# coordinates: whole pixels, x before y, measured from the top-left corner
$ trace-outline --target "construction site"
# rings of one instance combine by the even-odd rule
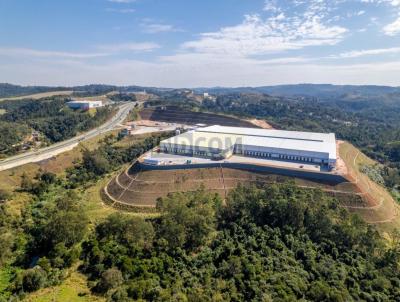
[[[357,167],[361,162],[366,160],[363,155],[360,155],[358,150],[348,143],[341,143],[340,148],[340,154],[347,168],[342,181],[327,181],[302,178],[256,171],[219,167],[164,170],[142,170],[138,164],[134,164],[115,176],[108,182],[103,191],[103,200],[108,204],[120,209],[139,212],[154,212],[158,198],[166,196],[170,193],[194,191],[202,188],[219,195],[224,199],[228,196],[230,190],[240,185],[263,185],[267,184],[292,182],[301,187],[313,190],[320,190],[338,199],[341,205],[353,212],[359,213],[368,223],[382,223],[393,220],[399,213],[392,197],[385,189],[373,182],[365,175],[359,172]]]
[[[258,186],[267,184],[292,182],[301,187],[313,190],[319,190],[337,198],[342,206],[352,212],[356,212],[366,221],[372,223],[382,223],[393,221],[398,215],[398,208],[393,198],[386,189],[370,180],[368,176],[360,172],[360,166],[367,164],[374,164],[374,162],[349,143],[337,140],[336,147],[337,160],[334,169],[328,173],[330,177],[323,177],[324,173],[312,165],[302,164],[288,162],[286,167],[280,167],[277,171],[270,162],[270,169],[263,170],[220,163],[198,166],[184,163],[177,168],[171,167],[159,169],[142,164],[149,154],[145,154],[131,165],[127,167],[109,180],[102,191],[103,201],[107,204],[120,209],[137,212],[155,212],[157,199],[166,196],[171,193],[194,191],[201,188],[219,195],[223,200],[227,198],[230,191],[240,185],[253,185]],[[252,121],[241,120],[231,117],[203,113],[192,113],[193,117],[187,117],[186,112],[177,110],[157,108],[148,108],[140,112],[141,121],[143,125],[158,123],[188,124],[193,125],[197,122],[205,124],[204,114],[208,116],[207,125],[218,123],[223,126],[229,126],[241,124],[243,128],[251,125],[256,129],[264,128],[271,129],[268,124],[258,125]],[[149,151],[155,154],[156,150]]]

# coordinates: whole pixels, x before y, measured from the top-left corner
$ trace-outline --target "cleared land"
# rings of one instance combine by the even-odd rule
[[[260,126],[256,125],[251,122],[228,116],[221,115],[209,113],[186,111],[181,108],[175,107],[167,107],[166,109],[156,108],[146,108],[139,112],[140,117],[145,120],[157,121],[170,123],[185,124],[189,125],[200,124],[213,125],[230,126],[243,127],[256,128],[260,128]]]
[[[383,187],[370,180],[368,176],[364,174],[359,170],[362,165],[373,165],[376,163],[371,159],[369,158],[352,145],[346,142],[341,144],[339,149],[341,158],[344,160],[349,171],[349,176],[361,191],[365,193],[364,199],[368,205],[366,208],[351,208],[348,210],[359,213],[366,221],[373,223],[388,224],[392,226],[400,226],[399,211],[399,207],[398,205],[388,191]]]
[[[247,120],[249,121],[249,122],[258,127],[265,129],[273,129],[273,127],[268,123],[264,120],[256,119]]]
[[[191,191],[196,190],[203,186],[209,191],[219,194],[224,199],[230,190],[236,187],[240,184],[246,185],[272,183],[281,183],[292,181],[301,187],[313,189],[318,188],[332,195],[339,197],[343,206],[360,207],[366,206],[362,198],[362,194],[354,184],[347,182],[336,184],[322,183],[303,179],[264,173],[243,170],[224,168],[212,168],[154,171],[138,171],[135,167],[123,172],[111,179],[105,190],[109,195],[108,202],[116,206],[123,205],[127,207],[145,207],[150,208],[155,206],[157,198],[165,196],[170,192]]]
[[[50,92],[40,93],[30,95],[26,95],[22,96],[14,97],[1,98],[0,101],[9,100],[14,100],[29,99],[27,98],[34,99],[38,99],[60,95],[70,95],[74,92],[72,91],[54,91]]]
[[[220,195],[225,198],[229,191],[240,184],[246,185],[272,183],[280,183],[291,181],[301,187],[312,189],[319,189],[339,199],[342,206],[347,208],[352,212],[358,213],[366,221],[373,224],[388,225],[399,225],[399,213],[398,206],[387,190],[370,180],[367,175],[360,172],[359,167],[363,164],[374,164],[374,162],[349,143],[344,142],[339,145],[340,155],[347,167],[349,181],[338,184],[333,184],[271,174],[226,168],[211,168],[157,171],[140,171],[135,167],[125,170],[110,180],[106,187],[104,196],[109,204],[119,208],[132,209],[136,208],[149,209],[155,207],[157,198],[165,196],[169,193],[183,191],[193,191],[203,186],[209,191]]]

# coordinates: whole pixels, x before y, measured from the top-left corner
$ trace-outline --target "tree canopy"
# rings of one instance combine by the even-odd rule
[[[400,298],[399,260],[398,243],[389,249],[384,245],[375,229],[338,206],[338,202],[320,191],[298,188],[291,184],[260,187],[240,187],[232,191],[224,206],[219,198],[202,190],[197,192],[172,194],[159,200],[158,207],[162,216],[148,221],[125,214],[112,215],[96,227],[96,231],[83,245],[83,270],[92,282],[94,291],[102,292],[111,301],[300,301],[393,301]],[[128,230],[138,235],[135,241],[126,238]]]

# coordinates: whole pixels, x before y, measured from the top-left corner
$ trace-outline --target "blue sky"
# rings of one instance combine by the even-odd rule
[[[297,83],[371,84],[400,86],[400,0],[171,0],[0,0],[0,82],[35,85],[76,85],[94,83],[175,87],[224,86],[254,86]]]

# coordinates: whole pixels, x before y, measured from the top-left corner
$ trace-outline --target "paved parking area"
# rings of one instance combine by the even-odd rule
[[[185,156],[170,154],[151,152],[146,156],[156,159],[160,159],[164,161],[167,165],[176,165],[185,164],[189,162],[192,164],[211,163],[245,163],[250,164],[270,166],[284,168],[296,169],[300,169],[308,171],[321,172],[319,171],[328,172],[328,170],[323,169],[321,166],[317,165],[302,163],[286,161],[273,160],[269,159],[257,158],[238,156],[234,155],[228,159],[217,161],[209,159]]]

